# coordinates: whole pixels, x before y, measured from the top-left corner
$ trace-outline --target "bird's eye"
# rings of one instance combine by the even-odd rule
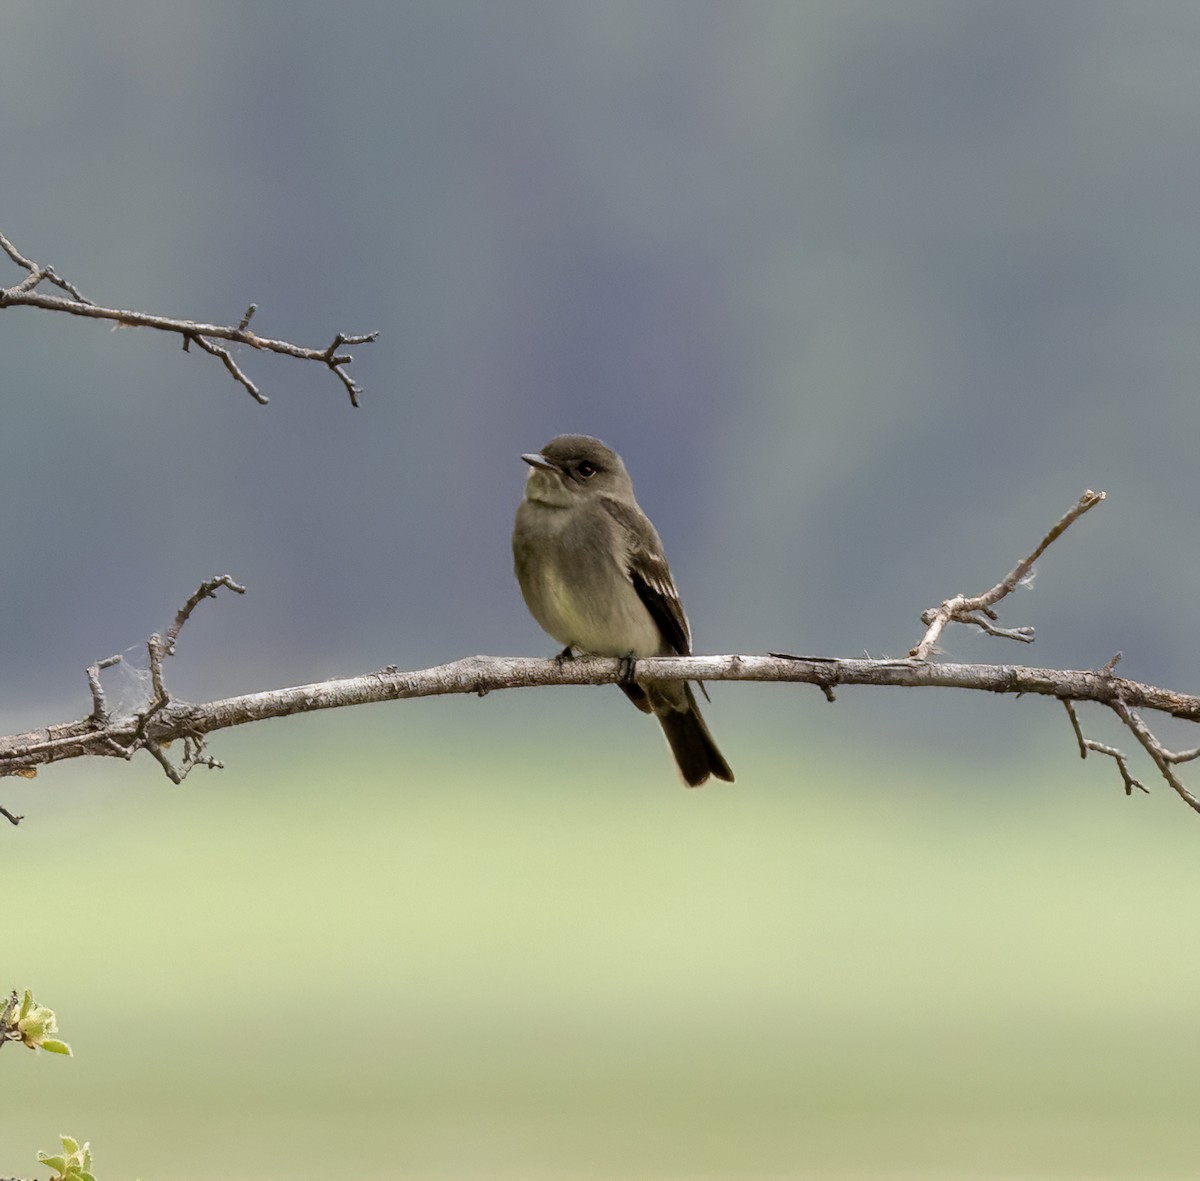
[[[582,461],[576,468],[578,475],[584,479],[590,479],[596,473],[597,469],[593,464],[587,461]]]

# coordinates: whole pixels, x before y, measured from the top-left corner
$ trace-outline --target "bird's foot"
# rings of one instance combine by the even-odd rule
[[[569,645],[554,657],[555,662],[560,666],[575,659],[575,654],[572,647]]]
[[[634,683],[635,677],[636,658],[631,654],[619,658],[619,684],[625,685]]]

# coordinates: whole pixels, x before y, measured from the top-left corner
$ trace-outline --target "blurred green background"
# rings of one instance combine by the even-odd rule
[[[1194,1099],[1200,954],[1195,937],[1195,819],[1164,794],[1126,802],[1110,768],[1071,763],[1068,737],[1023,774],[1013,763],[959,769],[931,751],[928,770],[822,743],[783,755],[778,734],[758,733],[736,751],[739,785],[689,792],[671,785],[653,728],[635,727],[620,770],[588,736],[586,719],[565,720],[562,739],[530,744],[516,725],[522,694],[456,709],[456,726],[403,710],[279,722],[272,741],[248,731],[221,744],[233,768],[172,790],[150,768],[61,767],[24,800],[33,816],[6,846],[5,968],[58,1007],[75,1059],[4,1053],[0,1167],[23,1176],[61,1129],[91,1137],[103,1177],[723,1178],[1189,1177],[1200,1146]],[[579,689],[570,705],[619,695]]]
[[[1035,587],[1006,604],[1003,622],[1038,627],[1034,650],[953,633],[951,657],[1096,668],[1120,648],[1129,676],[1194,690],[1197,648],[1186,638],[1200,572],[1192,503],[1200,416],[1200,11],[1190,3],[680,0],[146,4],[12,1],[0,37],[0,230],[104,303],[229,322],[256,300],[260,332],[321,345],[337,330],[382,332],[355,353],[361,410],[317,367],[239,353],[272,405],[256,407],[213,360],[163,339],[13,308],[2,313],[0,696],[5,733],[86,713],[85,665],[145,641],[205,576],[230,571],[250,592],[204,604],[184,633],[169,683],[192,700],[480,652],[550,652],[513,585],[507,539],[528,452],[563,430],[597,433],[622,452],[667,548],[701,651],[906,652],[932,602],[992,585],[1087,486],[1110,495],[1045,558]],[[301,1177],[1186,1177],[1195,1175],[1198,820],[1164,791],[1125,801],[1112,765],[1079,762],[1065,718],[1046,703],[938,693],[845,691],[832,708],[812,689],[721,685],[707,713],[739,783],[689,794],[677,787],[659,734],[613,690],[559,690],[395,705],[257,726],[213,742],[229,769],[172,790],[153,764],[58,766],[0,793],[28,821],[2,834],[4,987],[30,985],[61,1014],[73,1062],[5,1051],[0,1077],[0,1174],[26,1175],[60,1130],[93,1140],[102,1178]]]

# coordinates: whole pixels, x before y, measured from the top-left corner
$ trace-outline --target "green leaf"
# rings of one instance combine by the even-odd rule
[[[52,1010],[36,1004],[17,1024],[27,1044],[38,1045],[44,1037],[57,1031],[56,1017]]]
[[[60,1173],[64,1171],[66,1167],[66,1157],[63,1155],[52,1156],[40,1151],[36,1154],[39,1162],[45,1164]]]
[[[60,1134],[60,1136],[64,1150],[68,1155],[72,1155],[80,1151],[80,1144],[74,1139],[64,1134]]]
[[[56,1039],[47,1038],[42,1040],[39,1044],[41,1048],[49,1052],[69,1056],[73,1056],[72,1051],[69,1045],[63,1041]],[[77,1151],[77,1148],[70,1151]]]
[[[23,1000],[18,1015],[18,1020],[24,1019],[27,1015],[33,1006],[33,996],[31,988],[24,991]]]

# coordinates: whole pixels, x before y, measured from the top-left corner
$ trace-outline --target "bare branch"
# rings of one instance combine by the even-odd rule
[[[221,588],[226,588],[240,595],[246,593],[246,588],[233,580],[228,574],[214,577],[202,583],[177,613],[166,634],[162,655],[173,655],[175,642],[180,632],[195,609],[205,598],[216,598],[216,591]]]
[[[121,726],[113,726],[101,681],[101,672],[122,662],[123,656],[117,654],[96,662],[87,668],[86,674],[93,701],[93,712],[85,721],[92,729],[92,739],[99,745],[86,753],[120,757],[128,760],[140,749],[145,749],[158,761],[172,782],[181,783],[196,765],[217,769],[223,766],[218,760],[204,755],[202,736],[189,732],[184,735],[184,759],[179,769],[174,768],[162,746],[176,736],[158,737],[150,734],[150,723],[170,704],[171,698],[166,688],[163,673],[164,660],[175,653],[175,644],[182,629],[199,603],[207,598],[215,598],[218,589],[226,588],[242,595],[246,590],[228,575],[220,575],[204,581],[179,610],[164,636],[154,633],[147,642],[152,695],[146,707],[125,720],[133,723],[133,732],[127,735]],[[48,737],[38,748],[50,756],[44,761],[56,761],[58,751],[72,744],[61,737]],[[31,765],[13,765],[12,773],[28,775],[37,774]],[[14,824],[20,820],[5,811]],[[0,775],[11,773],[5,768]]]
[[[978,627],[987,634],[994,637],[1011,639],[1018,642],[1033,643],[1035,638],[1034,629],[1028,625],[1010,629],[996,626],[980,615],[968,613],[957,621],[964,623],[972,624]]]
[[[1092,751],[1112,758],[1115,762],[1124,785],[1126,797],[1130,795],[1135,788],[1148,795],[1147,788],[1130,773],[1126,756],[1119,749],[1086,738],[1083,734],[1076,712],[1071,701],[1064,698],[1063,703],[1068,713],[1079,746],[1081,757],[1086,758],[1088,752]]]
[[[989,634],[1028,643],[1034,640],[1033,628],[999,629],[986,622],[997,618],[992,608],[1015,589],[1031,572],[1036,561],[1055,540],[1078,518],[1105,499],[1105,493],[1088,490],[1070,510],[1052,527],[1032,553],[1018,562],[1006,577],[988,591],[973,597],[958,595],[923,613],[920,620],[928,627],[925,636],[909,653],[915,659],[928,660],[935,651],[939,637],[948,623],[955,622],[977,626]]]
[[[1072,702],[1068,699],[1061,699],[1066,709],[1076,738],[1082,759],[1087,759],[1088,747]]]
[[[1125,701],[1118,698],[1109,705],[1132,732],[1156,766],[1165,781],[1194,811],[1200,812],[1200,800],[1187,789],[1173,771],[1172,764],[1184,760],[1162,746],[1134,711]]]
[[[230,727],[313,711],[403,699],[452,694],[485,695],[495,690],[558,685],[623,684],[630,679],[664,681],[759,681],[813,684],[832,702],[838,685],[921,688],[937,687],[1057,698],[1067,711],[1082,758],[1092,751],[1114,760],[1127,793],[1147,790],[1132,774],[1123,752],[1084,736],[1074,704],[1088,700],[1111,709],[1136,738],[1168,784],[1191,807],[1200,813],[1200,800],[1185,788],[1172,767],[1200,757],[1200,748],[1174,752],[1161,745],[1135,711],[1148,710],[1200,723],[1200,697],[1115,676],[1119,652],[1098,670],[1058,670],[1009,665],[934,663],[926,659],[940,630],[950,621],[967,622],[1008,638],[1031,639],[1027,629],[998,629],[993,606],[1025,578],[1034,561],[1070,523],[1104,497],[1090,491],[1059,521],[1033,553],[992,590],[971,600],[959,595],[926,615],[929,631],[914,655],[904,659],[856,659],[786,654],[659,657],[635,660],[585,656],[571,660],[475,656],[424,670],[401,672],[393,666],[359,676],[266,691],[200,704],[173,699],[166,687],[162,667],[196,606],[223,587],[240,594],[245,590],[227,574],[206,580],[185,602],[164,635],[153,634],[147,643],[152,694],[144,709],[114,719],[106,704],[99,674],[121,660],[115,656],[90,666],[86,673],[94,707],[88,717],[0,739],[0,776],[33,776],[39,766],[67,759],[96,756],[128,758],[145,749],[178,784],[196,767],[220,768],[222,763],[205,753],[204,736]],[[182,740],[184,757],[177,767],[166,754],[165,746]],[[21,818],[0,809],[14,824]]]
[[[253,399],[262,405],[268,404],[269,400],[248,377],[235,362],[229,350],[208,340],[203,336],[188,334],[183,337],[183,351],[189,351],[189,344],[193,341],[204,351],[219,358],[235,380],[244,387]]]
[[[1178,752],[1164,750],[1164,756],[1171,764],[1177,764],[1194,760],[1200,756],[1200,747]]]
[[[260,692],[199,704],[170,699],[162,703],[165,691],[143,712],[97,725],[94,716],[0,739],[0,776],[16,774],[60,760],[90,756],[129,757],[139,749],[147,749],[161,764],[166,757],[161,748],[170,741],[197,741],[218,730],[312,711],[439,695],[482,694],[505,689],[567,685],[619,684],[625,674],[620,659],[587,657],[561,663],[553,659],[475,656],[432,668],[405,672],[390,668],[358,676]],[[758,655],[716,655],[643,659],[634,664],[638,679],[800,683],[814,685],[828,695],[839,685],[961,689],[1018,695],[1026,694],[1156,711],[1200,723],[1200,698],[1090,670],[1053,670],[1020,666],[934,663],[912,659],[896,660],[816,658]],[[188,762],[186,745],[184,767],[217,765],[198,753]],[[1186,801],[1189,797],[1172,774],[1168,780]]]
[[[0,233],[0,249],[4,250],[12,261],[29,272],[25,280],[13,290],[21,292],[31,291],[45,280],[66,291],[77,302],[87,304],[92,302],[84,297],[73,285],[59,277],[51,266],[40,266],[19,253],[14,246],[4,235]]]
[[[337,351],[347,345],[365,344],[377,340],[378,333],[350,335],[338,332],[326,348],[312,348],[257,335],[248,328],[257,306],[252,304],[237,325],[216,325],[122,309],[101,306],[82,296],[73,285],[59,277],[52,267],[37,264],[22,255],[4,235],[0,233],[0,247],[15,264],[29,272],[21,283],[6,289],[0,288],[0,308],[21,306],[34,307],[84,317],[111,321],[119,327],[144,327],[180,334],[185,352],[193,341],[203,350],[219,358],[233,377],[260,404],[267,404],[268,400],[237,365],[228,349],[214,342],[220,340],[323,364],[334,373],[347,391],[352,405],[359,406],[360,388],[346,372],[353,356]],[[37,290],[45,281],[68,293],[66,297]]]
[[[91,716],[97,725],[105,725],[108,720],[108,713],[105,695],[101,683],[100,672],[121,662],[122,656],[117,654],[96,662],[87,668],[86,673],[93,700],[93,712]]]
[[[183,775],[175,769],[158,742],[151,740],[146,740],[143,745],[146,750],[159,762],[168,778],[176,785],[182,784]]]

